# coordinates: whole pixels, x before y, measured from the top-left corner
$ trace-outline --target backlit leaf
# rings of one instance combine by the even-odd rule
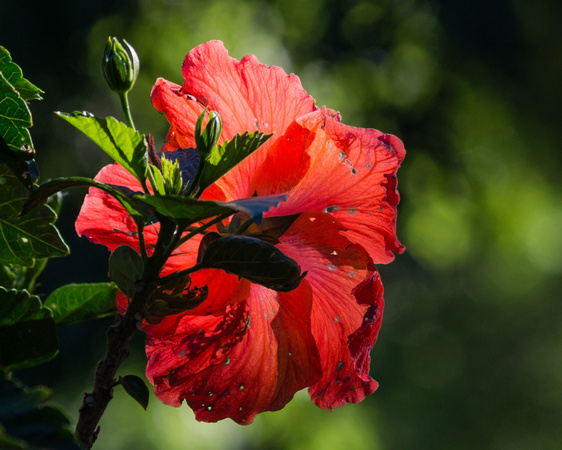
[[[241,135],[236,135],[233,139],[213,148],[206,157],[204,167],[198,182],[200,189],[199,193],[203,191],[237,165],[261,146],[273,135],[266,135],[258,131],[250,133],[248,131]]]
[[[27,129],[32,126],[32,121],[31,114],[27,105],[26,101],[33,99],[40,99],[40,90],[23,78],[21,70],[16,64],[12,62],[10,54],[4,47],[0,46],[0,134],[4,139],[10,149],[16,155],[20,155],[22,146],[28,146],[33,149],[31,137]]]
[[[116,285],[112,283],[93,283],[91,284],[71,284],[60,287],[51,293],[44,302],[44,306],[48,307],[52,312],[53,318],[57,326],[66,325],[83,321],[102,317],[113,314],[117,312],[115,304],[118,289]]]
[[[68,178],[60,178],[49,181],[38,187],[29,197],[22,210],[22,216],[27,214],[51,196],[65,189],[76,187],[95,187],[100,189],[113,196],[116,200],[120,202],[127,211],[135,220],[140,221],[150,215],[132,200],[128,194],[133,192],[129,189],[105,184],[83,177],[70,177]]]
[[[141,194],[132,196],[134,199],[152,207],[160,214],[170,218],[179,223],[185,225],[189,225],[203,220],[212,217],[231,212],[233,213],[242,212],[246,214],[258,223],[260,223],[263,213],[287,199],[285,195],[277,195],[258,197],[252,197],[231,202],[226,202],[199,200],[187,197],[176,195],[156,196]]]
[[[102,118],[98,118],[86,112],[79,112],[69,113],[57,112],[58,115],[81,131],[93,141],[110,156],[138,179],[144,181],[147,174],[147,153],[148,145],[145,136],[124,124],[113,117]]]

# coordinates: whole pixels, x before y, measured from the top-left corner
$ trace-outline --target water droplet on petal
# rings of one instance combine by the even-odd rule
[[[368,163],[365,163],[364,166],[365,168],[370,169],[373,167],[372,164]]]
[[[186,352],[183,348],[178,354],[179,357],[181,358],[185,358],[186,356]]]
[[[335,316],[334,320],[336,323],[340,323],[340,318],[339,316]]]
[[[224,365],[229,365],[231,362],[231,358],[229,357],[228,356],[224,362]]]
[[[326,148],[330,148],[332,146],[332,142],[329,140],[325,142],[327,143],[325,144]]]
[[[207,409],[208,411],[212,411],[212,406],[208,406]]]
[[[337,266],[333,264],[328,264],[327,266],[328,270],[332,271],[336,271],[337,270]]]
[[[245,389],[245,388],[244,384],[240,384],[238,390],[241,391]]]
[[[356,276],[356,272],[352,271],[348,273],[349,278],[354,278]]]
[[[339,211],[343,208],[342,207],[337,205],[332,205],[327,207],[322,210],[326,213],[331,213]]]
[[[335,250],[331,252],[330,255],[333,256],[337,256],[338,254],[339,253]]]

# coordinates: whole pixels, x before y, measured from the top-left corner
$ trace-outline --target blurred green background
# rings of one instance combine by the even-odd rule
[[[562,6],[558,0],[437,1],[417,0],[301,1],[233,0],[52,2],[0,2],[0,37],[27,78],[44,90],[44,101],[31,103],[35,124],[31,130],[43,179],[71,175],[94,176],[108,159],[51,111],[89,110],[97,115],[120,115],[117,99],[104,86],[99,63],[108,34],[127,39],[139,52],[142,71],[131,98],[136,126],[162,142],[167,128],[165,119],[151,107],[149,91],[158,75],[181,84],[181,62],[191,48],[209,39],[221,39],[236,59],[253,52],[261,62],[298,74],[304,87],[319,103],[340,111],[346,124],[380,129],[400,136],[409,152],[398,177],[401,196],[397,230],[408,251],[389,266],[379,267],[385,286],[386,307],[382,330],[372,354],[371,375],[381,383],[377,392],[358,405],[348,405],[331,413],[315,408],[303,391],[281,412],[261,414],[252,426],[242,427],[228,421],[217,424],[197,424],[189,408],[164,407],[153,395],[147,412],[118,390],[103,420],[98,449],[414,449],[562,449],[562,211],[561,172],[562,36],[559,30]],[[106,321],[61,329],[62,350],[54,361],[17,375],[28,383],[45,383],[53,388],[55,399],[75,416],[84,391],[91,387],[94,367],[103,352]],[[108,252],[76,237],[72,227],[84,192],[70,192],[58,224],[73,252],[68,258],[50,261],[38,293],[45,294],[65,283],[105,280]],[[140,333],[135,343],[136,352],[120,373],[143,374],[143,342]]]

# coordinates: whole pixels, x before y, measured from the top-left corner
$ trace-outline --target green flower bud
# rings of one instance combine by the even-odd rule
[[[204,130],[201,131],[203,120],[206,110],[199,116],[196,124],[195,133],[195,139],[198,153],[204,158],[216,145],[220,137],[223,128],[222,121],[219,114],[215,111],[209,111],[209,120]]]
[[[104,52],[102,62],[102,69],[104,77],[111,90],[117,93],[126,93],[132,88],[137,78],[139,70],[139,59],[135,50],[127,41],[123,40],[125,46],[122,46],[115,37],[113,38],[109,37]]]

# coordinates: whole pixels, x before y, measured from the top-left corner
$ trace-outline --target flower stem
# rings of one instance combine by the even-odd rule
[[[127,125],[132,128],[136,131],[136,130],[130,111],[128,96],[127,92],[119,92],[119,97]]]
[[[109,402],[112,398],[116,372],[121,365],[130,354],[130,342],[135,332],[142,321],[142,312],[148,299],[157,288],[156,283],[142,280],[136,283],[139,289],[133,298],[125,314],[120,321],[110,326],[107,332],[107,348],[105,357],[98,365],[95,375],[94,387],[92,393],[86,393],[79,411],[79,418],[75,433],[78,441],[87,449],[91,448],[96,439],[100,429],[98,424]]]
[[[184,236],[178,241],[177,246],[179,246],[196,235],[202,233],[207,229],[234,214],[233,212],[229,212],[218,216],[214,219],[213,219],[199,227],[194,229]]]

